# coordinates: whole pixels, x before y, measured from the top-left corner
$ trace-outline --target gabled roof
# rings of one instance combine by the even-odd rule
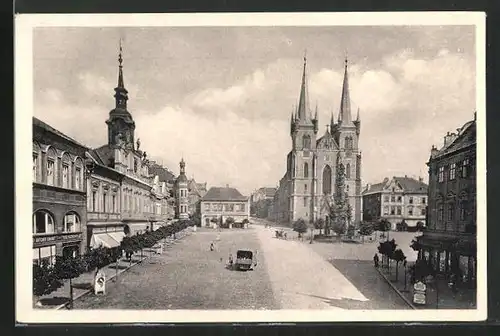
[[[207,193],[202,197],[201,201],[246,201],[248,198],[242,195],[237,189],[229,187],[211,187]]]
[[[35,117],[32,117],[32,122],[34,127],[39,127],[64,139],[73,143],[77,145],[88,149],[89,147],[85,145],[84,145],[72,138],[63,133],[51,126],[39,119]]]
[[[428,185],[423,182],[420,181],[410,177],[394,177],[394,178],[401,186],[406,193],[427,193],[428,187]]]
[[[363,195],[366,194],[380,192],[383,190],[385,183],[383,182],[381,183],[371,184],[369,189],[365,189],[362,193]]]
[[[369,189],[365,189],[362,193],[362,195],[370,194],[375,193],[382,192],[386,186],[389,186],[391,181],[395,181],[402,188],[404,193],[427,193],[428,189],[428,185],[422,181],[409,177],[393,177],[392,180],[387,179],[383,182],[370,185]]]
[[[158,176],[160,182],[167,182],[175,180],[175,178],[174,174],[169,171],[168,170],[168,169],[154,162],[150,162],[149,167],[149,173],[153,175]]]
[[[318,148],[320,144],[325,143],[330,143],[332,146],[332,148],[328,148],[334,150],[334,149],[338,149],[339,147],[337,143],[329,131],[326,131],[324,135],[317,140],[316,143],[316,144]]]
[[[459,129],[457,134],[455,134],[455,138],[444,145],[440,149],[433,153],[431,153],[431,158],[439,157],[460,149],[471,145],[476,144],[476,139],[475,135],[476,129],[476,124],[475,120],[471,120],[466,123]]]

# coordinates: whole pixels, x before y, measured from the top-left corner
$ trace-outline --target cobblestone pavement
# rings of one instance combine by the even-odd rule
[[[180,241],[162,254],[154,257],[131,269],[118,278],[118,282],[107,284],[107,296],[97,296],[90,294],[75,302],[75,309],[236,309],[278,309],[266,269],[267,258],[263,253],[259,253],[261,249],[255,230],[236,229],[219,232],[205,229],[201,229]],[[234,256],[237,249],[246,248],[258,251],[258,265],[254,271],[240,272],[226,269],[225,264],[231,252]],[[216,251],[209,251],[210,242],[215,242]]]

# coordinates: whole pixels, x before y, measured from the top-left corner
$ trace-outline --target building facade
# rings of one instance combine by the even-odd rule
[[[89,168],[89,177],[87,181],[87,246],[91,248],[97,248],[101,246],[109,248],[113,248],[119,246],[125,234],[124,225],[122,218],[121,186],[124,176],[123,174],[105,165],[94,158],[95,154],[92,150],[87,153],[88,158],[93,163]]]
[[[444,145],[439,149],[432,147],[430,158],[427,164],[429,168],[428,217],[427,229],[418,240],[421,246],[419,257],[427,259],[436,271],[445,274],[457,274],[466,282],[475,287],[476,281],[476,159],[476,121],[474,115],[474,120],[467,122],[453,134],[449,132],[444,138]]]
[[[277,188],[271,187],[262,187],[251,194],[250,199],[250,211],[251,215],[261,218],[270,218],[272,211],[272,207],[275,193],[276,195]]]
[[[33,245],[33,262],[39,262],[46,259],[52,265],[55,261],[55,256],[67,255],[76,256],[85,252],[86,242],[86,210],[85,155],[87,147],[70,138],[37,118],[33,118],[33,219],[32,223]]]
[[[207,183],[197,183],[194,178],[193,178],[188,181],[188,213],[191,218],[201,215],[201,199],[207,192]]]
[[[332,113],[330,122],[324,135],[318,138],[318,111],[317,107],[313,118],[309,105],[306,72],[306,61],[305,57],[298,108],[292,112],[290,124],[290,133],[292,141],[292,149],[287,156],[287,169],[279,184],[273,206],[272,218],[283,223],[291,223],[299,218],[312,222],[319,218],[327,218],[329,209],[325,204],[331,204],[334,195],[337,169],[342,165],[345,171],[345,192],[352,209],[352,217],[355,225],[361,220],[361,153],[358,146],[361,123],[359,117],[359,109],[356,121],[352,119],[348,79],[348,67],[346,59],[340,108],[336,124]]]
[[[426,214],[428,185],[424,183],[422,178],[416,179],[407,176],[399,177],[385,178],[383,182],[375,184],[368,184],[362,194],[363,200],[362,204],[363,208],[363,220],[372,222],[376,222],[382,219],[386,219],[391,225],[391,229],[395,230],[398,223],[405,223],[409,227],[416,227],[420,221],[425,226]]]
[[[121,49],[119,59],[118,84],[114,90],[115,106],[109,113],[109,117],[106,121],[108,129],[108,143],[92,151],[95,160],[100,164],[110,168],[122,174],[120,189],[120,207],[121,219],[124,225],[124,233],[130,235],[139,234],[151,229],[155,223],[154,209],[154,203],[152,198],[153,178],[149,173],[148,161],[146,153],[140,149],[140,139],[135,140],[135,123],[132,116],[127,107],[128,95],[124,82]]]
[[[215,223],[225,223],[228,217],[234,218],[235,223],[242,223],[245,219],[249,220],[250,214],[249,198],[241,194],[237,189],[228,186],[224,187],[212,187],[201,200],[201,220],[202,226],[208,227],[215,226]]]

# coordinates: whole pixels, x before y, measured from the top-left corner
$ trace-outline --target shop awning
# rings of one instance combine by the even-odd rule
[[[95,248],[97,248],[101,246],[109,248],[117,247],[121,244],[109,234],[107,233],[97,233],[99,234],[94,234],[92,235],[90,243],[90,247]]]
[[[120,244],[124,237],[126,236],[124,232],[108,232],[109,235]]]

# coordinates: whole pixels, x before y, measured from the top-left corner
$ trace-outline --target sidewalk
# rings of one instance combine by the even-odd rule
[[[453,293],[445,279],[434,280],[435,282],[427,285],[426,298],[426,305],[413,304],[413,285],[410,281],[410,273],[407,274],[406,291],[404,286],[405,276],[405,271],[403,266],[399,264],[398,275],[398,281],[396,281],[396,265],[392,262],[390,275],[387,267],[380,265],[377,269],[381,275],[390,285],[413,309],[476,309],[476,289],[461,288],[457,293]],[[409,262],[407,268],[411,265]]]
[[[70,289],[69,280],[65,280],[63,286],[49,294],[38,298],[38,303],[34,296],[33,299],[33,307],[37,309],[60,309],[65,307],[69,302]],[[117,271],[116,262],[102,268],[101,271],[105,273],[107,283],[124,272],[145,260],[154,255],[157,249],[153,248],[151,249],[143,249],[143,256],[141,260],[141,252],[136,252],[132,257],[131,262],[122,257],[118,264],[118,269]],[[73,288],[73,299],[74,301],[87,294],[93,291],[93,282],[95,270],[90,271],[92,272],[83,273],[79,277],[72,280]],[[169,238],[165,239],[164,245],[162,250],[165,252],[166,248],[170,246],[175,245],[178,240],[192,233],[191,229],[187,228],[184,232],[177,232],[175,240]]]

